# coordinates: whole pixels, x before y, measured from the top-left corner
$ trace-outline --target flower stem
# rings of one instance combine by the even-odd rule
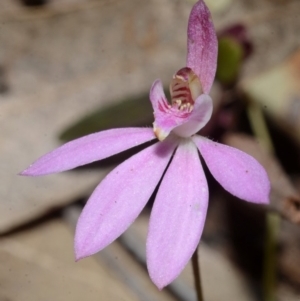
[[[280,217],[278,213],[274,212],[267,212],[266,217],[266,222],[265,243],[264,248],[263,279],[263,301],[275,301],[276,297],[277,271],[276,255],[276,249],[278,240],[278,236],[280,224]],[[270,154],[274,153],[274,148],[264,116],[261,106],[253,102],[248,105],[247,111],[248,115],[251,125],[253,131],[256,137],[259,141],[265,148]]]
[[[192,257],[192,263],[194,279],[195,283],[195,287],[197,294],[197,299],[198,301],[202,301],[204,300],[203,297],[201,281],[200,268],[200,266],[198,254],[198,246]]]
[[[276,246],[277,244],[280,221],[280,216],[276,213],[268,212],[266,218],[266,231],[265,238],[264,255],[263,278],[263,301],[276,301],[276,278],[277,273],[276,254]]]

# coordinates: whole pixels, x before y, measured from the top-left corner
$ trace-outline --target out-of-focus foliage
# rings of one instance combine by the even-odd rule
[[[217,69],[216,78],[225,84],[229,84],[233,83],[236,79],[239,73],[241,66],[243,55],[243,50],[241,45],[234,39],[230,37],[224,37],[219,40],[218,66]]]
[[[67,141],[95,132],[111,128],[142,126],[151,125],[153,118],[152,108],[149,99],[149,95],[144,95],[144,96],[128,98],[123,100],[117,104],[96,110],[96,111],[80,120],[60,134],[60,139]]]

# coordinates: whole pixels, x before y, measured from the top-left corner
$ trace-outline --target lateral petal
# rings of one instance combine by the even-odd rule
[[[21,173],[21,175],[30,176],[38,176],[61,172],[99,160],[106,158],[138,145],[156,138],[151,128],[120,128],[118,129],[112,129],[88,135],[78,139],[69,142],[48,153],[40,158]]]
[[[216,71],[218,47],[218,43],[211,15],[209,10],[203,1],[199,0],[193,7],[189,18],[188,27],[188,40],[187,67],[190,67],[196,74],[199,77],[204,93],[208,94],[213,83]]]
[[[172,282],[180,273],[189,261],[199,242],[203,229],[206,216],[208,201],[208,190],[207,183],[199,157],[197,149],[193,142],[189,139],[185,139],[179,146],[159,188],[151,214],[147,242],[147,262],[149,274],[152,280],[157,286],[160,289]]]
[[[153,84],[150,90],[150,99],[154,112],[154,116],[155,120],[153,124],[154,131],[157,138],[162,141],[169,135],[173,128],[174,128],[180,124],[186,122],[186,117],[191,113],[185,113],[175,109],[171,107],[171,106],[168,102],[163,90],[163,86],[161,80],[156,80]]]
[[[235,196],[244,200],[255,203],[262,203],[266,204],[269,203],[270,182],[267,174],[264,168],[251,156],[235,148],[223,144],[217,143],[200,136],[195,136],[193,138],[210,171],[215,178],[223,187],[226,190]]]
[[[166,141],[158,143],[149,147],[125,161],[108,174],[95,190],[88,201],[79,218],[76,229],[75,238],[75,254],[77,260],[95,253],[99,251],[108,245],[126,230],[133,222],[144,207],[153,192],[161,177],[166,167],[177,144],[177,139],[167,139]]]

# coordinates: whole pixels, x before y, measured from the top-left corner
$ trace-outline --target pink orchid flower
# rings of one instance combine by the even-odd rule
[[[150,96],[154,111],[155,120],[153,130],[148,128],[125,128],[108,130],[86,136],[67,143],[42,157],[25,170],[21,175],[38,176],[60,172],[103,159],[156,138],[160,140],[127,160],[111,171],[97,187],[89,199],[78,221],[75,236],[75,254],[77,260],[100,251],[121,235],[134,221],[145,206],[156,187],[161,181],[151,214],[147,242],[147,264],[150,277],[160,290],[179,275],[197,248],[205,222],[209,196],[207,183],[199,156],[199,152],[216,180],[228,191],[237,197],[250,202],[265,204],[269,201],[270,184],[265,170],[255,159],[237,149],[217,143],[199,135],[195,135],[210,119],[213,107],[211,99],[208,95],[215,76],[217,56],[217,40],[210,13],[204,2],[199,0],[192,9],[188,25],[188,45],[187,66],[175,74],[170,84],[171,100],[169,104],[164,94],[161,80],[156,80],[152,86]]]

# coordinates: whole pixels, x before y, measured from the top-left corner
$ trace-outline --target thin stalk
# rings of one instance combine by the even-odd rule
[[[266,231],[265,238],[264,255],[263,278],[263,301],[275,301],[276,299],[277,270],[276,257],[276,248],[278,239],[278,235],[280,223],[280,218],[278,214],[274,212],[268,212],[266,218]]]
[[[253,131],[255,136],[257,139],[270,154],[274,153],[274,149],[273,145],[265,119],[261,106],[253,102],[248,105],[247,110],[247,114]]]
[[[201,281],[200,266],[198,254],[198,248],[197,248],[194,253],[192,257],[192,263],[194,279],[195,283],[195,287],[197,294],[197,300],[200,301],[204,301],[203,296]]]
[[[277,250],[278,237],[281,217],[275,212],[267,212],[266,217],[266,226],[264,250],[263,276],[263,280],[262,284],[263,288],[263,301],[276,301],[277,271]],[[256,137],[259,141],[270,154],[274,153],[274,148],[264,116],[261,106],[253,102],[247,108],[248,115],[251,125],[252,129]]]

